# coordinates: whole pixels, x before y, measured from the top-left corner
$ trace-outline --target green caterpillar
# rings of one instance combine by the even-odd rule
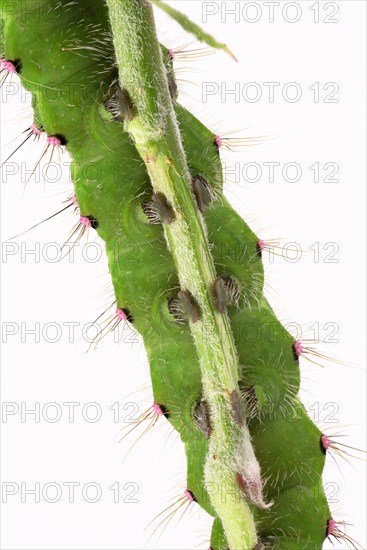
[[[212,550],[225,550],[228,546],[228,536],[213,504],[213,493],[223,488],[208,486],[203,478],[211,433],[210,405],[203,397],[202,377],[190,328],[200,317],[198,305],[190,294],[181,290],[176,268],[163,236],[162,225],[170,225],[177,215],[164,198],[153,191],[147,168],[130,136],[124,129],[124,121],[134,119],[134,110],[129,97],[119,88],[115,51],[110,28],[107,5],[78,1],[29,0],[27,4],[1,1],[4,26],[4,58],[19,75],[23,85],[32,92],[36,127],[47,132],[50,147],[65,145],[73,158],[72,174],[82,223],[95,229],[105,242],[116,299],[117,316],[133,324],[143,337],[149,360],[156,414],[164,414],[181,436],[187,455],[187,495],[197,501],[214,519],[211,543]],[[217,275],[212,291],[218,311],[229,317],[241,369],[238,392],[230,395],[235,421],[239,426],[247,422],[265,485],[263,489],[249,486],[238,468],[238,498],[245,497],[255,521],[257,533],[256,549],[320,549],[326,536],[330,535],[334,526],[321,482],[326,450],[321,433],[308,417],[297,396],[300,378],[297,344],[278,321],[263,295],[264,275],[258,238],[230,206],[222,192],[222,171],[216,136],[177,102],[177,90],[171,56],[162,45],[162,53],[192,181],[192,191],[206,226]]]

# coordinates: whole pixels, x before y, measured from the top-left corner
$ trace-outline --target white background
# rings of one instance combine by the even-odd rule
[[[275,7],[274,23],[269,21],[269,9],[263,1],[241,13],[238,21],[224,12],[235,2],[208,3],[219,9],[203,23],[203,4],[199,1],[170,2],[231,47],[239,59],[238,65],[222,52],[195,62],[178,62],[181,101],[217,133],[239,130],[238,136],[268,135],[273,137],[261,145],[222,154],[227,167],[255,162],[262,170],[262,178],[255,183],[254,167],[237,182],[228,177],[226,193],[232,203],[263,239],[282,238],[284,243],[297,242],[304,251],[319,242],[320,258],[317,262],[313,252],[304,252],[297,263],[278,258],[267,266],[267,296],[282,321],[299,323],[303,338],[313,338],[312,325],[319,323],[321,341],[331,332],[324,324],[336,323],[338,343],[319,342],[316,349],[349,364],[341,365],[325,360],[324,369],[302,360],[302,397],[311,417],[328,433],[346,433],[342,441],[361,449],[366,447],[364,438],[365,398],[364,357],[366,327],[364,314],[365,194],[365,3],[361,1],[335,2],[295,2],[302,17],[295,23],[284,20],[296,18],[295,8]],[[143,528],[185,488],[185,459],[179,439],[162,420],[127,453],[139,436],[135,432],[118,444],[129,414],[139,407],[137,415],[149,407],[151,399],[147,361],[141,340],[127,335],[119,345],[109,335],[91,352],[81,330],[112,302],[106,260],[92,261],[93,249],[85,249],[86,237],[75,253],[74,261],[50,262],[54,250],[47,243],[64,243],[76,220],[69,212],[45,223],[5,245],[2,256],[2,329],[18,331],[3,344],[2,401],[15,414],[2,417],[2,482],[13,482],[20,489],[2,505],[2,548],[7,549],[73,549],[208,548],[211,520],[194,503],[179,523],[175,517],[158,541],[160,530],[148,541],[154,527]],[[21,163],[29,170],[43,151],[43,143],[25,145],[12,160],[20,170],[16,175],[2,174],[2,238],[9,239],[57,211],[72,190],[65,167],[62,180],[56,183],[30,180],[25,191]],[[349,532],[365,549],[365,461],[328,458],[324,478],[335,519],[352,523]],[[20,134],[32,120],[31,108],[18,91],[3,87],[1,104],[3,160],[20,141]],[[157,14],[163,42],[174,48],[190,43],[189,49],[200,47],[162,14]],[[57,504],[48,502],[55,494],[52,489],[37,503],[31,494],[21,501],[21,482],[29,489],[39,482],[41,489],[48,483],[58,484],[63,492]],[[202,82],[233,89],[237,83],[243,95],[239,98],[218,92],[203,102]],[[86,483],[99,484],[102,495],[98,503],[83,500],[82,490]],[[282,168],[289,163],[297,163],[303,174],[298,182],[286,181],[295,176],[291,169],[283,178]],[[330,171],[322,169],[327,162],[338,164],[337,182],[322,181]],[[327,263],[327,243],[337,243],[336,263]],[[21,417],[21,408],[34,408],[38,402],[41,412],[39,422],[31,414]],[[272,183],[263,163],[280,162]],[[99,422],[90,422],[96,410],[84,405],[95,401],[103,414]],[[40,322],[40,342],[23,332]],[[138,486],[137,503],[125,502],[132,490],[128,483]],[[70,504],[67,482],[76,482],[75,502]],[[71,344],[66,323],[76,322],[75,342]],[[295,88],[287,87],[293,81],[303,94],[299,101],[291,102]],[[74,422],[70,422],[67,402],[77,403]],[[120,503],[115,503],[111,485],[120,484]],[[61,419],[51,422],[56,410],[44,405],[57,402]],[[320,164],[320,182],[316,182],[310,166]],[[48,323],[59,324],[59,342],[50,343],[56,332]],[[269,101],[269,82],[276,83],[274,101]],[[245,87],[251,81],[263,95],[253,102],[255,87]],[[340,11],[331,17],[339,22],[323,21],[337,7]],[[24,255],[25,250],[39,246],[39,253]],[[320,88],[319,102],[315,101],[315,82]],[[339,86],[333,102],[324,101]],[[319,8],[320,22],[315,22],[315,8]],[[98,242],[91,230],[87,241]],[[95,497],[91,488],[87,498]],[[44,327],[51,327],[42,337]]]

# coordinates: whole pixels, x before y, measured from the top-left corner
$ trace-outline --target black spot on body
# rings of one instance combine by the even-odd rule
[[[22,64],[20,59],[19,58],[14,60],[9,60],[13,65],[15,69],[17,74],[20,74],[22,70]]]
[[[192,491],[191,491],[187,489],[187,491],[190,495],[193,501],[196,502],[197,502],[197,501]]]
[[[180,300],[177,298],[168,298],[167,301],[167,305],[169,313],[172,315],[177,323],[181,324],[185,323],[185,320],[183,314],[182,306]]]
[[[158,404],[158,405],[161,410],[163,414],[163,416],[164,416],[168,419],[170,416],[170,414],[166,406],[161,404]]]
[[[168,299],[168,309],[170,313],[175,319],[177,323],[182,324],[189,322],[194,323],[198,321],[200,314],[199,308],[194,298],[189,291],[180,291],[177,296],[178,297]]]
[[[233,305],[237,302],[240,296],[240,292],[237,284],[232,277],[228,276],[222,276],[224,277],[219,277],[214,281],[213,288],[213,292],[215,304],[218,310],[222,313],[226,313],[228,306]]]
[[[63,146],[67,145],[68,142],[64,135],[58,134],[54,134],[51,136],[48,137],[53,137],[57,138],[60,142],[61,145]]]
[[[143,203],[142,208],[144,213],[147,217],[150,224],[155,225],[159,225],[165,223],[170,224],[174,221],[175,217],[174,211],[164,195],[159,193],[154,193],[150,200]]]
[[[210,413],[208,404],[205,400],[201,399],[197,403],[195,407],[194,414],[194,419],[198,427],[204,434],[209,439],[211,432],[211,424]]]
[[[241,401],[241,397],[238,391],[234,390],[231,394],[230,399],[231,397],[231,402],[232,406],[233,414],[235,421],[239,426],[243,426],[244,422],[243,415],[243,410]]]
[[[323,454],[326,455],[326,451],[327,452],[322,441],[322,435],[319,440],[319,442],[320,448]]]
[[[198,208],[201,213],[204,213],[206,207],[212,202],[213,198],[213,192],[209,184],[204,178],[200,176],[196,176],[196,177],[192,179],[192,185],[194,194]]]
[[[259,413],[259,409],[257,400],[256,393],[254,386],[252,386],[243,389],[242,394],[245,408],[246,416],[251,419],[258,417]]]
[[[92,228],[96,230],[98,228],[99,224],[98,220],[92,216],[86,216],[89,221],[90,221],[91,225]]]
[[[326,539],[329,535],[329,522],[332,520],[328,519],[330,520],[327,520],[326,531],[325,537]]]
[[[178,95],[178,87],[175,79],[171,74],[167,74],[168,85],[170,94],[172,100],[176,100]]]
[[[135,114],[133,103],[126,89],[120,87],[117,81],[109,90],[109,96],[104,102],[104,106],[107,112],[109,112],[113,118],[117,122],[121,122],[130,121],[134,118]]]
[[[221,313],[225,313],[227,310],[228,301],[228,297],[226,288],[225,283],[222,277],[219,277],[214,281],[213,290],[215,304],[217,308]]]
[[[179,298],[183,306],[186,315],[189,322],[194,323],[198,321],[199,317],[199,309],[197,304],[194,298],[189,291],[180,291],[178,294],[178,298]]]
[[[299,357],[296,351],[296,349],[295,344],[292,344],[292,351],[294,358],[298,363],[299,361]]]
[[[128,309],[124,308],[117,308],[125,314],[126,318],[129,323],[133,324],[133,317],[131,313]]]

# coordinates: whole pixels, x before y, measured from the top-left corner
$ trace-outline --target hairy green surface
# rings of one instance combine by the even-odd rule
[[[165,12],[172,18],[178,22],[184,30],[194,35],[196,39],[207,44],[209,46],[213,48],[220,49],[228,53],[231,57],[235,59],[234,55],[230,50],[227,45],[219,42],[211,35],[203,31],[203,29],[192,21],[184,14],[165,3],[160,0],[148,0],[153,4],[157,6]]]
[[[216,517],[204,481],[204,467],[209,440],[195,418],[195,408],[202,397],[202,382],[198,360],[188,324],[178,324],[168,310],[168,300],[176,298],[180,288],[175,266],[166,244],[161,226],[150,225],[141,207],[152,195],[150,178],[138,152],[122,125],[130,107],[123,98],[119,104],[120,116],[114,118],[106,108],[106,102],[115,95],[117,71],[106,5],[79,1],[28,0],[26,13],[22,2],[0,3],[4,20],[5,59],[19,61],[21,83],[34,94],[35,121],[41,123],[48,135],[62,135],[73,160],[72,174],[81,215],[98,219],[98,233],[105,242],[118,308],[128,310],[134,326],[143,337],[149,361],[155,402],[165,407],[170,421],[184,442],[188,465],[187,486],[201,506],[212,516]],[[242,402],[265,484],[265,501],[274,503],[269,509],[261,509],[250,503],[256,522],[259,540],[269,549],[321,549],[330,513],[321,484],[325,456],[320,447],[320,432],[309,419],[297,396],[300,381],[299,364],[293,353],[293,340],[277,319],[263,295],[263,266],[257,250],[257,237],[223,197],[221,163],[214,141],[215,136],[187,110],[174,103],[191,177],[204,177],[213,191],[214,200],[203,212],[217,276],[229,276],[237,282],[240,293],[238,303],[227,307],[241,368]],[[219,519],[214,519],[211,546],[214,550],[226,549],[227,539]],[[173,69],[167,51],[163,49],[172,90],[175,90]]]

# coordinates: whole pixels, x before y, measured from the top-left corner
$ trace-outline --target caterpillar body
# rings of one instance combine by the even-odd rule
[[[176,214],[153,192],[147,170],[123,124],[133,113],[129,99],[118,87],[115,55],[106,4],[86,1],[28,0],[26,17],[22,13],[21,4],[1,2],[4,39],[4,68],[18,73],[24,87],[32,92],[36,124],[67,148],[73,160],[72,177],[81,214],[104,240],[118,308],[143,337],[149,361],[155,402],[175,429],[180,433],[187,455],[187,491],[214,519],[211,541],[212,550],[226,550],[228,543],[222,524],[211,503],[204,477],[204,467],[211,431],[211,418],[203,398],[201,374],[189,327],[201,314],[180,286],[174,263],[163,236],[162,224],[170,224]],[[257,236],[232,208],[223,194],[222,168],[215,135],[177,101],[177,88],[171,57],[162,45],[170,90],[181,133],[199,213],[204,218],[218,278],[212,291],[216,293],[218,309],[229,316],[241,368],[239,383],[241,393],[233,398],[234,415],[239,424],[246,418],[264,481],[264,503],[249,497],[252,488],[239,478],[238,491],[245,494],[256,522],[259,548],[308,550],[322,547],[331,516],[321,481],[326,456],[320,445],[322,434],[309,418],[298,397],[300,374],[298,355],[294,351],[295,342],[276,317],[263,294],[264,274]],[[185,313],[179,315],[178,298]],[[267,330],[270,325],[273,331],[271,341]]]

